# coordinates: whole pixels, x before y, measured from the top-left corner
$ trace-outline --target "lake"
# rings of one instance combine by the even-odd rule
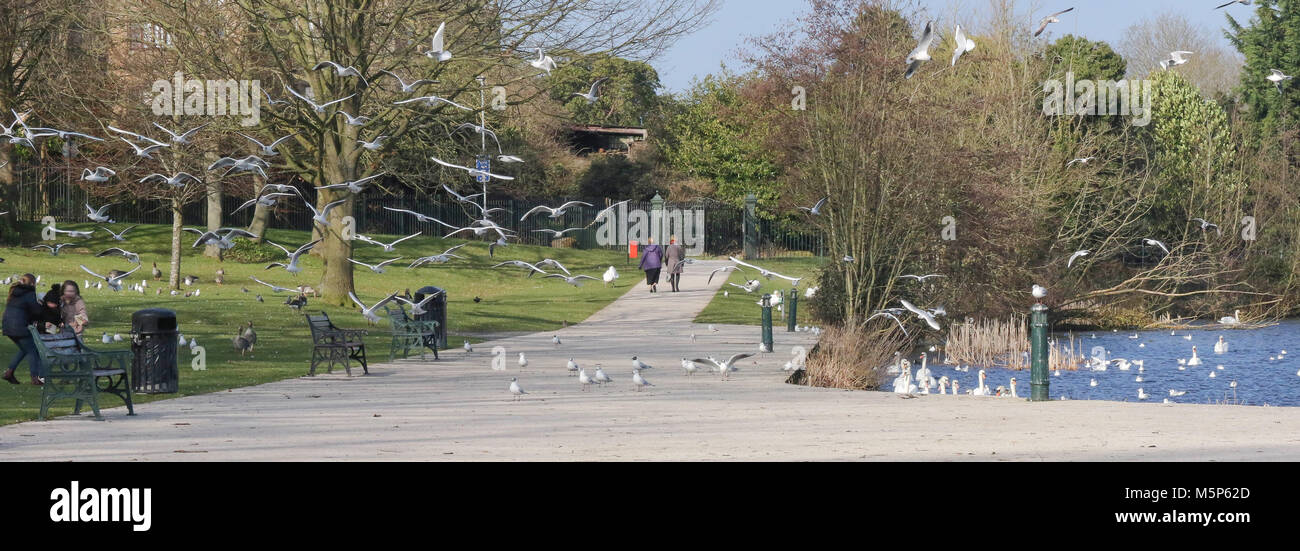
[[[1136,365],[1123,372],[1112,362],[1104,372],[1085,368],[1049,377],[1051,399],[1137,401],[1139,387],[1151,396],[1144,401],[1158,403],[1167,398],[1172,402],[1205,404],[1237,401],[1246,406],[1300,406],[1300,320],[1289,320],[1267,328],[1247,330],[1196,330],[1161,331],[1076,333],[1076,346],[1089,354],[1103,348],[1107,359],[1143,360],[1145,369],[1140,374]],[[1009,386],[1010,377],[1016,377],[1018,397],[1030,395],[1030,372],[998,368],[985,368],[988,387]],[[959,381],[963,393],[978,385],[978,368],[972,367],[969,372],[957,372],[954,367],[929,363],[934,379],[945,376]],[[1179,367],[1178,359],[1191,359],[1194,345],[1203,365]],[[1229,345],[1226,354],[1216,354],[1213,347],[1221,335]],[[1171,397],[1169,390],[1186,391],[1186,395]],[[919,366],[919,359],[913,359],[913,373]],[[1237,381],[1235,396],[1230,384]],[[1068,336],[1057,335],[1063,343]],[[1094,378],[1098,386],[1089,385]],[[892,378],[887,387],[892,390]]]

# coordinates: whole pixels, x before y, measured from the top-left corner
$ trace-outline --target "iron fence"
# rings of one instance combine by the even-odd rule
[[[487,200],[493,222],[517,235],[517,242],[543,246],[555,244],[551,234],[537,230],[581,228],[562,237],[572,239],[571,246],[587,249],[598,248],[625,249],[627,235],[649,235],[630,228],[640,221],[649,226],[657,205],[648,201],[628,202],[625,209],[615,209],[609,220],[599,223],[595,217],[614,201],[606,199],[582,199],[594,206],[577,206],[552,219],[545,211],[522,219],[525,213],[539,205],[555,206],[571,198],[542,201],[507,198]],[[47,215],[62,221],[86,221],[86,203],[98,206],[109,200],[115,203],[108,213],[119,223],[150,224],[171,224],[170,206],[166,201],[131,197],[93,198],[81,181],[79,169],[68,167],[26,167],[13,171],[19,194],[14,210],[20,221],[38,221]],[[453,231],[443,226],[420,222],[413,216],[387,209],[400,209],[418,212],[460,228],[482,218],[479,207],[462,204],[443,193],[429,194],[395,185],[387,188],[401,191],[385,192],[372,187],[361,194],[352,206],[358,234],[407,235],[422,231],[424,235],[441,237]],[[692,230],[702,241],[705,255],[740,255],[743,251],[745,210],[708,199],[686,203],[663,202],[661,219],[674,219],[662,232],[662,237],[681,231],[681,220],[699,212],[692,222],[703,225]],[[760,257],[824,255],[822,234],[802,228],[796,221],[760,219],[755,225],[759,234]],[[301,201],[281,200],[269,209],[268,227],[274,229],[304,229],[311,226],[312,213]],[[182,207],[184,220],[206,225],[206,200],[199,200]],[[255,210],[251,207],[224,217],[228,227],[245,227],[252,223]],[[247,197],[226,195],[222,199],[223,213],[230,213],[247,201]],[[602,230],[621,238],[612,243],[598,236]],[[622,225],[624,229],[601,227],[605,224]],[[302,186],[299,190],[311,197],[311,189]]]

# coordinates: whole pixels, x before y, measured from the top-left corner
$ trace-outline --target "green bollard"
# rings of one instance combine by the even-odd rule
[[[1049,381],[1048,308],[1040,303],[1034,305],[1031,310],[1031,401],[1049,401]]]
[[[772,295],[766,293],[762,298],[762,342],[766,347],[767,352],[773,351],[773,327],[772,308],[770,300]]]
[[[789,293],[789,297],[787,301],[787,312],[788,316],[787,327],[787,332],[796,332],[797,316],[798,290],[792,288]]]

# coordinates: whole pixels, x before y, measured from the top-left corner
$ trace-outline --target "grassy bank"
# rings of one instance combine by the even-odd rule
[[[749,276],[759,278],[763,286],[753,293],[747,293],[742,289],[724,284],[709,304],[696,318],[695,323],[712,323],[754,325],[761,325],[761,310],[757,304],[763,294],[779,292],[788,294],[791,285],[789,281],[777,278],[769,281],[748,270]],[[804,303],[804,290],[815,283],[812,277],[817,269],[826,262],[826,258],[795,258],[769,259],[749,262],[765,269],[793,277],[805,277],[800,286],[800,305],[797,310],[797,323],[801,325],[811,324],[812,320]],[[726,283],[745,284],[746,278],[744,273],[736,271],[729,273],[718,273],[715,278],[728,277]],[[784,314],[773,310],[774,326],[784,326]]]
[[[81,285],[91,277],[79,268],[80,263],[102,275],[113,269],[128,271],[135,266],[120,257],[96,258],[92,254],[116,245],[140,254],[143,268],[126,280],[129,285],[148,278],[147,292],[82,289],[92,322],[87,334],[91,345],[106,349],[129,349],[128,343],[98,344],[102,332],[128,337],[132,312],[158,306],[176,311],[182,333],[206,347],[207,371],[192,371],[188,352],[181,354],[180,396],[219,391],[306,375],[311,343],[303,315],[283,304],[286,297],[248,279],[252,276],[281,286],[318,285],[323,268],[318,258],[303,256],[304,271],[295,277],[281,269],[265,270],[265,263],[243,264],[203,257],[200,249],[185,248],[181,274],[199,276],[199,282],[183,290],[201,292],[197,298],[154,293],[166,284],[148,276],[153,261],[166,273],[169,255],[170,227],[142,225],[129,233],[126,243],[112,242],[100,229],[92,239],[75,240],[56,257],[24,247],[0,247],[0,276],[29,272],[43,276],[37,291],[43,294],[51,284],[70,278]],[[389,293],[431,285],[447,290],[449,345],[460,346],[459,332],[545,331],[580,322],[621,295],[630,285],[625,277],[617,287],[606,288],[598,281],[577,289],[556,279],[530,278],[521,269],[489,269],[494,263],[516,259],[533,262],[552,257],[576,273],[599,277],[608,265],[624,266],[623,252],[590,251],[514,245],[496,249],[495,259],[489,257],[486,242],[472,242],[455,253],[468,258],[439,266],[406,269],[417,256],[433,255],[466,241],[421,237],[401,243],[393,254],[379,247],[358,242],[353,258],[371,264],[399,256],[405,257],[381,275],[357,266],[356,289],[359,299],[371,304]],[[39,407],[40,388],[28,384],[0,386],[0,424],[34,419]],[[368,325],[355,308],[326,307],[310,297],[304,312],[325,310],[340,327],[364,328]],[[238,325],[252,320],[260,338],[254,353],[242,358],[230,344]],[[387,361],[388,333],[386,320],[372,329],[366,345],[373,364]],[[269,230],[268,239],[292,248],[309,241],[308,232]],[[39,241],[39,227],[27,226],[20,242],[29,246]],[[0,357],[7,362],[17,350],[10,340],[0,338]],[[225,285],[212,283],[217,268],[225,268]],[[56,404],[55,414],[71,413],[70,401]],[[72,224],[60,229],[91,230],[94,224]],[[18,379],[27,382],[26,361],[17,369]],[[370,236],[387,243],[401,236]],[[139,396],[137,404],[160,398]],[[185,233],[187,246],[197,236]],[[118,232],[127,225],[112,224],[111,228]],[[112,406],[116,398],[108,397],[102,403]]]

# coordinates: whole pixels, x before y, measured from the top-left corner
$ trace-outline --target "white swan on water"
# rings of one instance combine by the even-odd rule
[[[1141,400],[1145,400],[1149,398],[1149,396],[1142,388],[1138,388],[1138,399]]]
[[[921,366],[917,371],[915,377],[917,381],[926,382],[928,381],[930,386],[934,386],[935,382],[931,372],[927,365],[927,360],[928,356],[925,352],[920,355],[921,362]]]
[[[1226,316],[1220,319],[1219,323],[1226,325],[1235,325],[1240,323],[1240,310],[1235,310],[1233,316]]]
[[[949,384],[949,378],[945,375],[946,376],[941,376],[938,382],[941,395],[946,395]]]
[[[1197,347],[1193,346],[1192,349],[1192,357],[1187,362],[1187,366],[1195,366],[1202,364],[1201,358],[1200,360],[1197,353]]]
[[[1094,378],[1090,380],[1090,386],[1093,387],[1097,387],[1098,385],[1098,381]]]
[[[1223,336],[1221,335],[1218,340],[1218,341],[1214,346],[1214,352],[1217,354],[1222,354],[1228,352],[1228,343],[1225,341]]]
[[[977,388],[972,391],[972,395],[979,396],[990,396],[993,392],[985,385],[986,373],[982,368],[978,373],[978,380],[979,384]]]

